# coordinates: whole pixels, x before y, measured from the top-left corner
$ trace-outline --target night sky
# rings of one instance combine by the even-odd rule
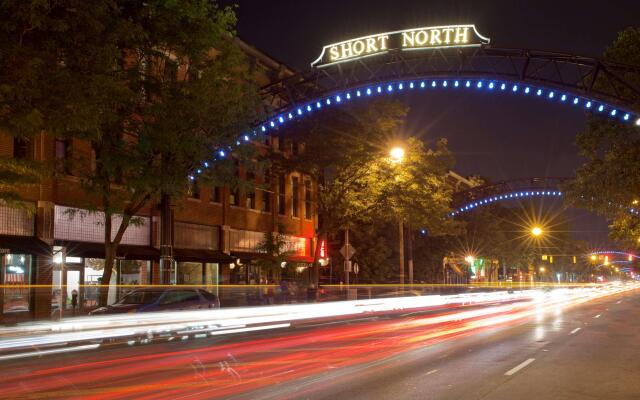
[[[615,39],[617,32],[628,26],[639,25],[640,1],[507,1],[333,0],[239,0],[238,14],[239,18],[238,32],[239,36],[276,59],[299,71],[309,68],[309,63],[319,55],[323,45],[368,34],[423,26],[471,23],[496,46],[551,50],[596,57]],[[455,170],[464,175],[479,175],[495,180],[535,176],[572,177],[574,169],[582,163],[574,146],[575,134],[584,127],[584,114],[572,108],[522,96],[502,96],[476,92],[455,93],[440,91],[434,94],[399,97],[412,108],[403,134],[421,137],[428,143],[442,137],[449,139],[449,146],[457,160]],[[585,213],[573,213],[576,231],[583,231],[583,237],[591,241],[604,242],[606,235],[606,223]]]

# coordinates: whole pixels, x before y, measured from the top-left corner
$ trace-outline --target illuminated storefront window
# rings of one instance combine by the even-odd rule
[[[30,309],[30,290],[29,286],[31,278],[32,256],[27,254],[5,254],[2,258],[2,283],[4,284],[3,293],[3,313],[22,312],[28,312]]]

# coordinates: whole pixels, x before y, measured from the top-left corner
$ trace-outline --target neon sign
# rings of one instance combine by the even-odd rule
[[[471,47],[489,43],[490,39],[479,34],[474,25],[451,25],[445,26],[426,27],[376,34],[348,40],[324,46],[321,55],[310,66],[323,67],[343,62],[386,53],[392,50],[406,51],[455,47]]]

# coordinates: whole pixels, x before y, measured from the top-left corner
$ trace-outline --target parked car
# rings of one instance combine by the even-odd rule
[[[95,309],[88,314],[93,315],[99,315],[138,312],[166,311],[171,310],[186,310],[219,308],[220,304],[217,296],[203,289],[167,288],[162,289],[150,288],[143,288],[131,291],[113,304]]]

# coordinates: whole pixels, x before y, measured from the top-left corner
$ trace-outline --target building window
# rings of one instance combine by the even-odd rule
[[[262,194],[262,200],[261,207],[261,211],[268,212],[270,212],[270,194],[272,193],[265,191],[263,191]]]
[[[200,188],[197,181],[193,180],[195,181],[190,181],[189,188],[189,196],[194,199],[200,199]]]
[[[284,215],[286,214],[285,189],[285,179],[284,175],[283,175],[279,177],[278,182],[278,208],[279,214]]]
[[[249,190],[246,194],[246,208],[253,209],[257,208],[256,207],[256,196],[255,191],[249,192]]]
[[[222,198],[221,193],[221,187],[217,186],[215,186],[212,188],[211,195],[211,201],[213,202],[220,203]]]
[[[30,288],[27,286],[31,284],[31,255],[25,254],[5,254],[1,263],[0,262],[3,285],[3,313],[22,312],[26,312],[30,310]]]
[[[299,215],[299,178],[297,177],[292,177],[292,216],[294,217],[298,217]]]
[[[56,138],[55,143],[55,158],[57,162],[57,167],[58,172],[69,173],[69,165],[67,160],[70,155],[71,151],[71,144],[70,140],[62,138]]]
[[[196,285],[201,285],[203,280],[203,264],[199,262],[177,262],[177,284]]]
[[[292,141],[292,154],[294,155],[298,155],[299,153],[299,149],[298,142],[296,141]]]
[[[29,157],[30,153],[29,149],[30,147],[30,141],[25,138],[13,138],[13,157],[19,159],[24,159]]]
[[[309,180],[305,180],[304,183],[304,202],[305,210],[304,208],[305,219],[311,219],[312,217],[312,200],[311,185],[311,181]]]
[[[166,59],[165,58],[163,74],[164,72],[164,82],[175,82],[177,79],[178,67],[177,63],[175,63],[168,59]]]
[[[239,196],[238,189],[232,189],[234,190],[230,190],[229,199],[229,204],[233,206],[238,206],[239,204]]]

